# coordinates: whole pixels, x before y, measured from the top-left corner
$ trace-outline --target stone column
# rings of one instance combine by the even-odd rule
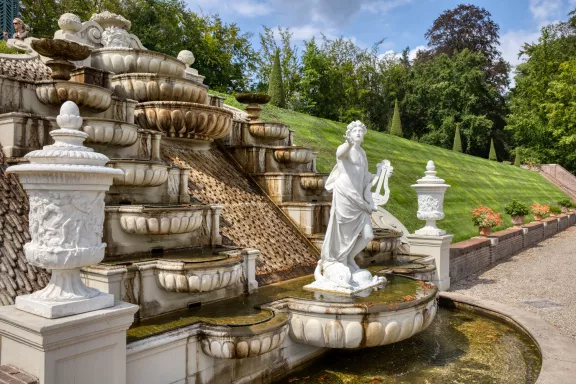
[[[191,168],[180,168],[180,172],[179,195],[179,202],[182,203],[190,203],[190,196],[188,192],[188,182]]]
[[[435,267],[436,268],[433,280],[433,283],[437,285],[440,291],[447,291],[450,287],[450,245],[454,235],[431,236],[411,234],[407,236],[410,246],[410,252],[413,254],[426,255],[433,258]]]
[[[160,144],[163,133],[161,132],[152,132],[151,135],[151,160],[154,161],[162,161],[161,154]]]
[[[223,205],[211,205],[211,237],[212,245],[222,245],[222,237],[220,234],[219,228],[220,216],[224,207]]]
[[[56,120],[61,129],[50,132],[56,143],[26,155],[30,163],[10,167],[6,171],[19,175],[20,180],[29,197],[30,210],[29,219],[31,242],[24,245],[24,251],[30,264],[51,270],[52,275],[49,283],[45,288],[30,295],[17,296],[15,306],[0,307],[1,364],[14,366],[39,378],[41,384],[105,383],[126,384],[126,333],[139,306],[114,301],[114,296],[86,286],[80,278],[80,268],[99,263],[103,258],[106,244],[102,242],[104,211],[104,196],[116,175],[121,175],[123,171],[104,166],[110,159],[82,145],[88,134],[79,131],[82,122],[77,105],[69,101],[64,103]]]
[[[242,255],[244,258],[244,276],[246,280],[247,288],[249,293],[254,291],[258,289],[258,283],[256,279],[256,261],[259,255],[260,255],[260,251],[256,249],[246,249],[242,251]]]

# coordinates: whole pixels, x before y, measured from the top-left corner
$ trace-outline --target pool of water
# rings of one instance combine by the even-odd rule
[[[364,383],[375,384],[401,383],[420,384],[477,383],[530,384],[536,381],[541,365],[540,353],[534,342],[525,334],[500,321],[465,310],[440,308],[436,318],[429,328],[407,340],[391,345],[354,351],[333,350],[314,362],[309,366],[284,378],[276,383],[307,383],[340,384]]]
[[[306,291],[302,287],[314,281],[314,276],[307,276],[275,284],[262,287],[254,293],[195,307],[185,310],[177,311],[156,317],[140,321],[135,321],[127,333],[127,342],[133,342],[138,340],[199,322],[203,322],[220,325],[241,326],[257,324],[269,320],[274,316],[271,311],[260,309],[260,305],[288,297],[293,297],[313,301],[317,300],[325,302],[346,302],[369,306],[378,303],[386,303],[392,311],[404,303],[424,298],[434,293],[435,289],[419,281],[399,276],[389,276],[388,281],[384,287],[375,291],[370,291],[368,296],[349,296],[322,294]],[[382,267],[373,267],[377,269]]]

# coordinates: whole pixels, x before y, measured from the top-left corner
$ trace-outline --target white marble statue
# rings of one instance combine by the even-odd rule
[[[386,279],[379,277],[374,277],[366,270],[360,269],[354,259],[368,244],[374,238],[370,216],[376,209],[372,194],[371,188],[379,175],[373,175],[368,170],[368,164],[365,152],[361,146],[363,140],[366,133],[366,126],[359,121],[355,121],[349,124],[346,133],[346,142],[338,147],[336,154],[337,162],[326,183],[326,189],[333,192],[333,197],[329,223],[321,253],[321,258],[315,272],[316,281],[305,287],[306,289],[351,294],[382,283]]]

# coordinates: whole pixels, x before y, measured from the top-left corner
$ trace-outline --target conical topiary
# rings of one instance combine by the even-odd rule
[[[494,145],[494,142],[492,138],[491,140],[489,156],[489,160],[497,161],[497,157]]]
[[[521,166],[520,153],[520,151],[518,147],[515,152],[515,157],[514,166],[520,167]]]
[[[390,134],[397,135],[395,136],[403,137],[402,127],[401,122],[398,100],[396,98],[395,103],[394,112],[393,116],[392,123],[390,130]]]
[[[460,123],[457,123],[456,126],[455,135],[453,145],[453,151],[462,152],[463,152],[461,139],[460,132]]]
[[[283,108],[284,108],[286,104],[285,97],[282,74],[282,70],[280,62],[280,52],[278,48],[275,53],[274,58],[269,84],[268,94],[270,95],[270,104]]]

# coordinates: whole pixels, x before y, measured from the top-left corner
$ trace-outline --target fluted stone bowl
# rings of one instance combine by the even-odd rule
[[[100,118],[86,117],[83,120],[83,125],[81,130],[88,134],[87,142],[95,144],[117,146],[124,147],[133,145],[137,141],[139,127],[136,125],[116,120]]]
[[[50,105],[55,105],[59,106],[67,101],[72,101],[80,107],[90,108],[90,109],[101,112],[106,110],[110,107],[112,91],[95,85],[61,80],[54,80],[50,81],[42,81],[36,82],[36,94],[38,98],[42,103]]]
[[[277,161],[281,163],[292,164],[306,164],[312,161],[314,157],[314,153],[312,149],[303,147],[295,146],[285,147],[279,148],[274,150],[274,157]]]
[[[32,40],[30,44],[33,50],[43,56],[51,58],[56,58],[73,61],[84,60],[90,56],[91,50],[88,46],[65,40],[58,39],[40,38],[41,39]]]
[[[182,61],[162,53],[145,50],[129,48],[103,48],[92,51],[92,66],[96,68],[117,74],[130,73],[154,73],[158,75],[178,77],[179,78],[183,77],[186,66]]]
[[[270,95],[262,93],[240,93],[235,96],[236,100],[241,103],[246,104],[266,104],[270,101],[271,97]]]
[[[110,83],[116,94],[120,97],[136,100],[140,102],[157,101],[175,101],[190,102],[202,104],[207,104],[207,86],[187,79],[165,76],[160,76],[153,73],[131,73],[111,76]]]
[[[280,123],[268,122],[254,121],[250,122],[249,129],[251,135],[265,140],[282,140],[289,136],[290,132],[289,128],[287,125]]]
[[[148,102],[139,104],[136,108],[135,113],[136,122],[143,128],[163,132],[169,137],[203,140],[209,141],[226,136],[231,131],[233,113],[225,109],[195,103],[160,101]]]

